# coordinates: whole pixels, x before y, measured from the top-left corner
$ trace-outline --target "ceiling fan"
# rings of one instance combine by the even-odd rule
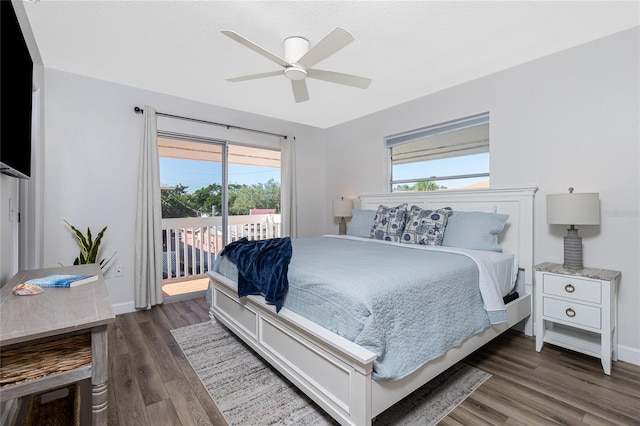
[[[279,57],[234,31],[230,30],[221,30],[221,32],[234,40],[280,65],[285,69],[231,78],[227,78],[226,81],[237,82],[280,75],[284,74],[291,82],[295,102],[303,102],[309,100],[309,94],[305,81],[307,77],[364,89],[370,85],[371,79],[353,75],[311,68],[344,47],[356,39],[349,32],[342,28],[337,27],[311,48],[308,39],[297,36],[289,37],[284,40],[284,58]]]

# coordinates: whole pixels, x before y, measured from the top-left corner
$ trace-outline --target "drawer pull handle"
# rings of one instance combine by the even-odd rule
[[[576,313],[573,309],[569,308],[567,308],[565,312],[567,316],[572,318],[575,317]]]
[[[571,284],[567,284],[564,288],[566,292],[571,293],[573,293],[575,291],[575,287]]]

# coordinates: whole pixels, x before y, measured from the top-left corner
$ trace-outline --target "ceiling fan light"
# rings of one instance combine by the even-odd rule
[[[310,48],[310,44],[308,40],[302,37],[296,36],[285,38],[284,43],[284,59],[288,62],[292,64],[298,61]]]
[[[306,70],[300,67],[294,66],[290,66],[292,67],[288,67],[284,70],[284,74],[288,79],[293,80],[303,80],[307,77],[307,73]]]

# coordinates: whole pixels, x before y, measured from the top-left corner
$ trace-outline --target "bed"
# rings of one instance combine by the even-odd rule
[[[520,297],[497,308],[494,316],[487,314],[488,323],[475,329],[472,333],[456,339],[426,361],[396,369],[394,363],[384,365],[384,361],[403,351],[401,344],[412,335],[382,342],[390,348],[379,350],[380,343],[358,339],[362,323],[355,332],[335,327],[328,321],[314,313],[309,299],[291,297],[291,308],[286,303],[279,312],[260,295],[238,298],[237,284],[229,271],[210,271],[211,318],[224,324],[319,405],[341,424],[369,425],[376,416],[442,372],[506,330],[515,326],[528,335],[532,335],[533,325],[532,317],[533,199],[537,188],[506,188],[360,195],[358,210],[376,210],[380,205],[389,206],[406,205],[433,210],[452,208],[453,213],[487,211],[508,216],[499,237],[499,244],[504,254],[513,256],[501,258],[502,264],[510,262],[513,268],[503,276],[513,283],[502,294],[515,290]],[[323,244],[337,253],[343,245],[353,252],[356,245],[375,251],[404,249],[404,257],[422,256],[423,250],[407,250],[411,244],[394,243],[386,244],[379,241],[365,241],[357,236],[335,237],[319,237]],[[483,273],[477,260],[459,251],[467,248],[451,247],[432,247],[425,251],[431,256],[442,256],[437,264],[447,264],[441,260],[457,257],[466,259],[466,269],[472,268],[481,279]],[[329,281],[347,281],[347,271],[337,264],[338,273],[326,274]],[[416,297],[414,301],[406,298],[403,307],[414,305],[405,311],[417,311],[427,300]],[[288,276],[296,289],[297,275],[306,275],[293,263]],[[304,253],[302,244],[293,239],[294,249],[298,243],[300,253]],[[327,317],[336,316],[345,309],[339,308]],[[490,299],[481,291],[481,303]],[[426,352],[428,345],[419,349]],[[354,307],[359,300],[353,298]],[[328,307],[319,310],[329,312]],[[404,320],[396,318],[400,325]],[[392,249],[385,246],[398,246]]]

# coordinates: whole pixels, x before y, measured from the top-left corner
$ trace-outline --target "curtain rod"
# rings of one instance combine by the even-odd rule
[[[237,126],[214,122],[192,118],[181,116],[174,115],[160,112],[156,112],[156,115],[175,119],[179,119],[184,120],[206,124],[219,126],[224,127],[231,130],[231,128],[241,130],[259,133],[275,136],[281,137],[286,140],[288,136],[269,132],[247,128]],[[133,111],[137,114],[141,114],[145,111],[141,108],[136,106]]]

